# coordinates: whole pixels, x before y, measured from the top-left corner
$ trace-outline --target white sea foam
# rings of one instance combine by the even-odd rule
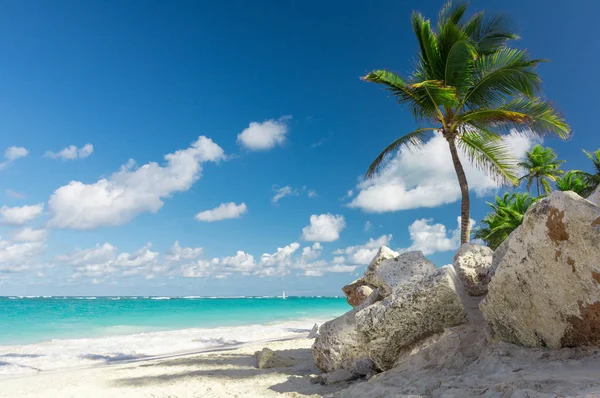
[[[323,320],[295,320],[276,324],[251,325],[234,327],[223,327],[210,329],[194,328],[170,331],[160,331],[114,336],[109,334],[129,332],[129,326],[111,327],[106,337],[79,339],[59,339],[37,344],[0,346],[0,378],[9,377],[65,368],[101,365],[117,361],[137,359],[179,353],[200,351],[205,349],[221,347],[229,345],[292,337],[300,337],[309,332],[315,322],[321,323]]]
[[[152,300],[169,300],[172,298],[170,297],[151,297]]]

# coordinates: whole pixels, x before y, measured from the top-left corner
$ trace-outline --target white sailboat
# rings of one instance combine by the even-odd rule
[[[283,291],[282,295],[282,299],[286,299],[287,297],[285,291]]]

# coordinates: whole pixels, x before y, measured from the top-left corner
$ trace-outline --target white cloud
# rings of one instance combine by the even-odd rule
[[[28,205],[17,207],[10,207],[4,206],[0,207],[0,223],[4,224],[13,225],[22,225],[40,216],[43,213],[44,203],[33,205]]]
[[[343,262],[340,258],[336,261],[338,264],[345,263],[356,265],[364,265],[369,264],[374,257],[381,246],[388,246],[392,238],[391,234],[387,235],[383,235],[376,239],[370,238],[369,241],[362,245],[351,246],[344,249],[338,249],[332,253],[339,256],[343,256]]]
[[[118,255],[114,264],[117,266],[126,267],[142,267],[154,263],[157,259],[160,253],[151,251],[151,243],[147,243],[144,247],[132,253],[122,253]]]
[[[460,198],[460,191],[446,140],[438,133],[421,148],[417,151],[401,150],[389,161],[378,175],[371,179],[359,183],[357,187],[359,193],[349,202],[350,207],[359,208],[365,211],[377,213],[425,207],[434,207],[455,202]],[[493,192],[497,189],[498,185],[481,171],[472,166],[461,152],[460,156],[468,179],[470,189],[480,196]],[[516,158],[521,159],[535,142],[531,139],[516,133],[512,133],[506,137],[506,144],[511,147]]]
[[[175,241],[174,245],[164,254],[163,258],[166,262],[173,263],[184,261],[194,260],[200,257],[203,253],[204,249],[200,247],[195,248],[189,247],[180,247],[179,241]]]
[[[327,213],[328,214],[314,215],[314,214],[310,216],[310,225],[303,228],[302,233],[302,238],[308,241],[329,242],[337,240],[341,231],[345,228],[345,218],[341,215],[334,215]]]
[[[151,243],[147,244],[140,249],[132,253],[119,253],[117,256],[117,248],[109,243],[105,243],[102,245],[98,245],[94,248],[88,249],[79,249],[67,254],[57,256],[56,261],[75,267],[75,272],[70,279],[74,280],[84,278],[94,278],[96,284],[101,282],[111,275],[130,276],[142,274],[151,279],[156,273],[169,271],[169,267],[160,265],[158,262],[159,253],[151,251]]]
[[[102,245],[96,245],[96,247],[91,249],[79,249],[67,254],[57,256],[57,260],[68,265],[77,266],[88,264],[99,264],[112,262],[117,252],[117,248],[109,243],[105,243]]]
[[[6,167],[17,159],[22,158],[28,155],[29,151],[23,147],[12,146],[7,148],[4,153],[4,157],[5,161],[0,164],[0,170]]]
[[[272,203],[277,204],[282,198],[289,196],[298,196],[302,193],[306,192],[307,197],[311,198],[315,198],[317,196],[317,192],[312,189],[308,189],[305,185],[301,188],[293,188],[289,186],[280,187],[275,184],[272,188],[275,193],[272,199]]]
[[[275,192],[275,194],[272,199],[272,203],[276,204],[279,200],[287,196],[295,195],[295,196],[299,195],[299,191],[297,190],[293,190],[290,186],[286,186],[278,188],[274,186],[273,189]]]
[[[282,145],[285,141],[288,130],[288,122],[291,118],[291,116],[285,116],[275,120],[273,119],[267,120],[261,123],[257,122],[251,122],[248,127],[241,132],[236,139],[238,143],[250,150],[268,150],[278,145]]]
[[[294,242],[282,248],[277,248],[276,252],[272,254],[266,253],[262,254],[260,261],[261,268],[254,273],[259,276],[283,276],[289,273],[294,260],[292,257],[295,252],[300,248],[300,243]]]
[[[21,242],[42,242],[46,240],[47,234],[47,230],[43,229],[34,229],[27,227],[22,229],[18,230],[13,233],[13,240]]]
[[[372,223],[370,221],[366,221],[364,227],[364,231],[367,232],[371,230],[372,228]]]
[[[429,255],[438,252],[448,251],[457,249],[460,244],[460,221],[461,217],[457,217],[458,228],[448,232],[445,225],[437,223],[433,225],[433,219],[419,219],[414,221],[409,227],[410,238],[412,242],[411,246],[405,249],[398,249],[402,252],[407,251],[422,251],[424,255]],[[470,225],[473,226],[476,222],[470,218]]]
[[[156,212],[163,206],[163,199],[169,197],[174,193],[188,190],[200,177],[202,169],[202,163],[211,161],[215,162],[224,158],[224,151],[208,137],[200,136],[189,148],[165,155],[166,165],[162,166],[154,161],[135,169],[135,162],[130,161],[117,172],[92,184],[85,184],[79,181],[74,181],[57,189],[51,196],[48,203],[51,216],[49,224],[52,227],[84,230],[104,226],[124,225],[141,212]]]
[[[0,273],[9,273],[23,271],[33,267],[35,264],[38,256],[42,254],[45,248],[45,244],[42,242],[35,242],[15,243],[8,241],[0,240]]]
[[[69,160],[82,159],[86,158],[92,154],[93,150],[93,145],[89,143],[78,149],[75,145],[71,145],[63,149],[58,152],[47,151],[44,156],[54,159]]]
[[[223,203],[217,207],[213,209],[200,212],[195,217],[198,221],[209,222],[219,221],[229,219],[233,219],[241,217],[243,214],[247,213],[247,207],[245,203],[237,205],[233,202]]]
[[[209,277],[213,274],[214,270],[216,264],[210,261],[198,260],[197,262],[189,264],[182,265],[180,269],[182,276],[186,278],[205,278]]]

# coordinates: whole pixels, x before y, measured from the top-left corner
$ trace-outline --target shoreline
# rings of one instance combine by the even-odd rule
[[[308,332],[301,336],[285,337],[238,343],[216,347],[209,347],[195,351],[176,352],[162,355],[134,358],[129,359],[115,360],[108,362],[95,364],[56,368],[47,370],[41,370],[37,373],[0,376],[0,381],[31,378],[41,375],[57,374],[70,371],[97,369],[116,367],[131,364],[143,364],[144,362],[159,361],[182,358],[199,355],[213,353],[219,354],[228,352],[251,346],[268,345],[272,343],[286,342],[290,341],[308,339]]]
[[[134,364],[146,361],[159,360],[206,353],[236,350],[250,345],[265,344],[283,341],[305,339],[315,323],[326,322],[328,318],[311,318],[238,326],[229,326],[210,328],[189,328],[89,338],[69,339],[55,339],[39,343],[18,345],[0,345],[0,380],[4,381],[13,379],[58,372]]]
[[[199,353],[176,354],[154,358],[146,358],[85,368],[48,371],[25,376],[2,379],[1,398],[10,397],[32,398],[43,396],[78,397],[83,396],[90,398],[127,396],[132,398],[153,397],[241,397],[319,397],[347,388],[351,383],[341,383],[328,386],[312,383],[310,378],[320,373],[313,361],[311,349],[314,339],[309,339],[304,335],[295,337],[276,339],[265,342],[253,342],[234,347],[223,347],[205,350]],[[295,359],[292,367],[264,369],[257,369],[254,353],[266,347]]]

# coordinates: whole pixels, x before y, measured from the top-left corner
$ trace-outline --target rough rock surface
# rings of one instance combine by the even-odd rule
[[[413,251],[400,254],[393,258],[384,259],[379,261],[378,265],[371,270],[369,268],[365,273],[364,280],[369,284],[377,288],[382,296],[385,297],[392,293],[393,288],[408,282],[411,278],[425,275],[433,273],[436,269],[435,265],[426,259],[421,251]]]
[[[348,304],[354,307],[362,303],[373,291],[372,286],[371,288],[363,278],[360,278],[343,287],[342,290],[346,296],[346,300]]]
[[[499,245],[495,250],[493,254],[492,265],[492,269],[494,274],[497,269],[500,262],[506,253],[507,251],[508,243],[509,239],[507,239]]]
[[[307,337],[309,339],[313,339],[318,337],[319,335],[319,328],[320,328],[319,324],[315,323],[313,327],[309,333]]]
[[[385,246],[381,246],[376,255],[371,261],[369,265],[365,271],[365,277],[373,273],[383,261],[397,257],[400,254]]]
[[[467,293],[472,296],[480,296],[487,293],[487,287],[493,275],[492,260],[493,256],[493,252],[489,247],[470,243],[465,243],[459,248],[454,257],[453,265]]]
[[[357,341],[356,320],[356,313],[362,309],[372,304],[381,298],[377,290],[374,290],[372,294],[360,305],[341,316],[325,323],[319,327],[319,335],[316,339],[312,347],[313,357],[318,368],[324,372],[329,373],[339,369],[347,369],[352,371],[356,371],[357,364],[363,363],[365,359],[370,361],[363,347],[359,346]]]
[[[598,186],[590,196],[588,196],[587,200],[593,203],[598,206],[600,206],[600,186]]]
[[[396,287],[388,297],[356,313],[357,337],[360,347],[364,347],[370,359],[382,370],[387,370],[393,367],[402,352],[408,350],[416,343],[432,335],[443,332],[445,328],[459,325],[467,321],[467,316],[461,299],[457,291],[460,287],[453,267],[449,265],[424,276],[418,276],[403,284]],[[421,258],[422,254],[417,252]]]
[[[297,362],[292,358],[281,355],[274,351],[268,348],[263,348],[263,351],[257,351],[255,355],[257,359],[257,367],[260,369],[287,367],[294,366]]]
[[[554,192],[548,197],[543,199],[531,207],[525,215],[523,224],[513,232],[507,240],[506,252],[499,262],[498,268],[488,287],[488,294],[480,306],[494,336],[503,340],[532,347],[546,347],[555,348],[585,345],[600,345],[600,208],[572,192]]]
[[[570,397],[600,397],[600,352],[595,348],[566,348],[559,350],[531,349],[500,341],[491,343],[484,335],[484,324],[470,324],[448,329],[441,336],[433,337],[419,345],[414,354],[406,357],[390,370],[371,377],[368,382],[358,383],[327,397],[344,398],[363,398],[367,397],[384,398],[415,397],[450,398],[543,398]]]

